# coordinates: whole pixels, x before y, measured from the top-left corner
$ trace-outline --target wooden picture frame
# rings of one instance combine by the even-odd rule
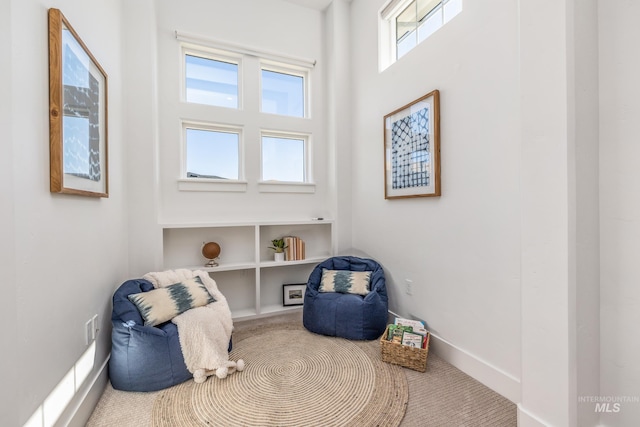
[[[63,193],[94,197],[108,197],[108,172],[107,75],[59,9],[52,8],[48,10],[49,24],[49,89],[50,107],[49,111],[50,127],[50,192],[55,193]]]
[[[303,305],[306,288],[306,283],[299,284],[283,284],[283,306]]]
[[[440,170],[440,118],[439,91],[435,90],[384,116],[384,178],[385,184],[384,191],[385,199],[393,199],[417,197],[432,197],[441,195]]]

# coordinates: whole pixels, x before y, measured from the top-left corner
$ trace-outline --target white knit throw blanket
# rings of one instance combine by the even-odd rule
[[[161,272],[147,273],[143,278],[151,282],[155,288],[162,288],[178,282],[199,276],[206,288],[216,301],[205,306],[190,309],[172,319],[173,323],[177,325],[180,344],[187,369],[193,374],[196,382],[203,382],[208,375],[215,373],[219,368],[223,368],[226,376],[227,368],[231,366],[235,367],[234,362],[229,362],[228,353],[228,347],[233,327],[231,313],[226,298],[218,289],[216,282],[204,271],[193,271],[185,269],[180,269]]]

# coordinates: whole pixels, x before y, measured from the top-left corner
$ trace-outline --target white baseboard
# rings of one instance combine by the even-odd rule
[[[519,403],[517,406],[517,423],[518,427],[545,427],[549,426],[549,425],[534,415],[529,412]]]
[[[521,387],[520,380],[466,351],[432,333],[430,343],[430,350],[449,363],[485,385],[511,401],[518,404],[521,400]],[[403,317],[388,309],[390,323],[397,317]]]
[[[108,382],[108,363],[110,356],[108,356],[85,387],[84,386],[82,392],[77,395],[71,405],[70,404],[56,423],[56,426],[77,427],[84,427],[92,414],[103,393]]]
[[[521,385],[520,380],[466,351],[457,347],[453,344],[431,333],[430,350],[446,361],[516,404],[521,401]]]

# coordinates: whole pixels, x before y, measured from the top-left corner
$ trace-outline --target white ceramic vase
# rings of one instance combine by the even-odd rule
[[[274,260],[277,262],[281,262],[285,260],[285,256],[284,252],[275,252],[274,255]]]

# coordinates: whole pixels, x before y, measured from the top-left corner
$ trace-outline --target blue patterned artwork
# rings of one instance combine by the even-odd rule
[[[398,198],[440,196],[440,155],[439,116],[439,91],[436,90],[389,114],[384,117],[385,173],[385,199]]]
[[[48,12],[49,26],[49,115],[50,192],[92,197],[109,197],[108,178],[108,130],[107,75],[58,8],[50,8]]]
[[[64,113],[63,128],[63,173],[98,182],[101,178],[100,155],[100,131],[99,127],[100,87],[98,80],[92,75],[88,66],[89,60],[69,30],[65,29],[63,33],[63,109]]]
[[[391,170],[392,174],[391,183],[393,189],[428,186],[430,185],[430,154],[429,131],[429,106],[392,123],[391,140]]]

